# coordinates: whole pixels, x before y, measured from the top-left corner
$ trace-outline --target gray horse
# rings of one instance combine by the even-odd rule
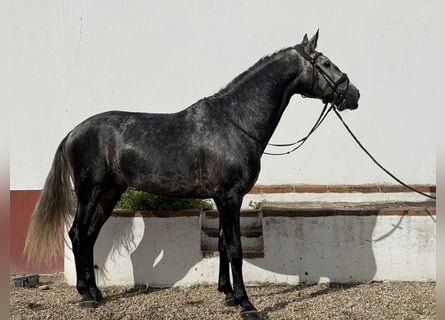
[[[82,298],[81,305],[94,306],[104,298],[96,284],[94,271],[93,248],[100,230],[111,214],[115,205],[128,186],[155,194],[179,197],[213,198],[220,214],[220,232],[219,245],[220,261],[218,291],[225,293],[225,305],[241,305],[241,317],[256,319],[260,315],[249,300],[243,281],[242,268],[243,257],[240,239],[240,208],[243,197],[253,186],[260,171],[260,159],[291,97],[295,94],[321,99],[325,103],[331,103],[339,110],[358,108],[359,92],[344,73],[324,55],[316,51],[318,32],[309,41],[306,34],[301,44],[281,50],[262,59],[237,77],[223,89],[214,95],[200,100],[186,109],[174,114],[157,114],[114,111],[97,114],[84,121],[67,134],[59,146],[39,200],[32,217],[24,251],[30,259],[51,258],[61,251],[64,224],[74,213],[74,221],[69,232],[75,259],[77,279],[77,289]],[[75,214],[72,209],[71,180],[78,200]],[[233,288],[229,276],[230,266],[233,278]]]

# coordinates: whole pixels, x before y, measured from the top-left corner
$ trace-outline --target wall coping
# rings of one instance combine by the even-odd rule
[[[199,217],[202,211],[201,209],[197,209],[175,210],[170,211],[144,210],[122,209],[115,209],[112,213],[112,217],[141,217],[160,218],[183,217]]]
[[[268,202],[259,210],[241,210],[241,217],[254,217],[261,213],[263,217],[275,217],[279,216],[288,217],[313,217],[336,216],[402,216],[406,215],[413,216],[436,216],[436,205],[435,201],[426,201],[424,202],[370,202],[366,203],[332,202],[291,202],[278,203]],[[199,217],[203,211],[199,209],[194,209],[170,211],[135,210],[127,209],[118,209],[113,211],[112,217],[139,217],[162,218],[185,217]],[[217,210],[204,211],[209,218],[216,218],[220,215]]]
[[[279,203],[281,204],[268,203],[262,207],[262,211],[263,217],[272,216],[303,217],[338,216],[402,216],[406,215],[413,216],[436,216],[436,203],[433,201],[427,201],[425,202],[378,202],[360,203],[338,202],[311,202],[289,203]]]

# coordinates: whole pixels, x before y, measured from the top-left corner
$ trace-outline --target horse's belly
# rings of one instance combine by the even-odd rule
[[[127,185],[143,191],[161,195],[168,195],[182,197],[191,197],[204,198],[211,197],[215,190],[214,185],[210,180],[207,171],[204,175],[204,171],[194,159],[189,159],[184,155],[180,158],[177,156],[167,156],[160,159],[153,159],[141,158],[139,155],[132,152],[128,152],[120,157],[119,169],[120,175]]]
[[[193,146],[183,146],[182,151],[156,148],[144,153],[134,149],[127,149],[119,155],[119,170],[124,178],[127,185],[145,191],[155,194],[183,197],[212,198],[233,189],[241,193],[248,192],[258,174],[259,165],[254,165],[242,157],[229,157],[224,153],[216,153],[202,148],[198,149]]]
[[[142,174],[128,181],[128,185],[137,189],[159,195],[165,195],[179,197],[208,198],[212,197],[213,189],[208,183],[204,183],[197,178],[189,175],[184,175],[154,173],[150,174]]]

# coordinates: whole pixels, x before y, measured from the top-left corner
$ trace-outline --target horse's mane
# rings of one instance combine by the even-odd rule
[[[243,72],[237,76],[223,88],[217,92],[214,96],[221,96],[231,91],[246,80],[272,62],[282,58],[283,54],[293,48],[289,47],[288,48],[284,48],[273,53],[263,57],[253,65]]]

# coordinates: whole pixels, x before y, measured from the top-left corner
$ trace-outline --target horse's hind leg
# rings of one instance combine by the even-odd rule
[[[87,237],[89,226],[97,207],[100,195],[100,188],[95,187],[88,190],[84,188],[79,189],[77,193],[78,200],[75,218],[72,226],[69,232],[69,236],[71,240],[75,262],[76,272],[76,287],[82,298],[82,302],[88,303],[92,304],[95,300],[93,296],[88,289],[86,278],[86,275],[89,259],[88,260]]]
[[[110,216],[115,205],[124,191],[125,191],[125,187],[116,187],[100,195],[99,204],[94,215],[93,216],[88,228],[87,237],[87,245],[85,277],[87,289],[95,301],[99,302],[103,300],[102,294],[98,288],[96,282],[94,270],[94,245],[101,229],[103,225]]]
[[[102,296],[96,284],[94,271],[93,252],[94,245],[101,228],[110,215],[115,205],[125,188],[116,188],[108,189],[105,193],[102,186],[96,186],[89,189],[83,188],[78,190],[78,202],[76,216],[72,226],[69,232],[72,244],[76,268],[77,282],[76,286],[78,291],[82,298],[82,304],[85,306],[93,306],[98,302],[102,300]]]

